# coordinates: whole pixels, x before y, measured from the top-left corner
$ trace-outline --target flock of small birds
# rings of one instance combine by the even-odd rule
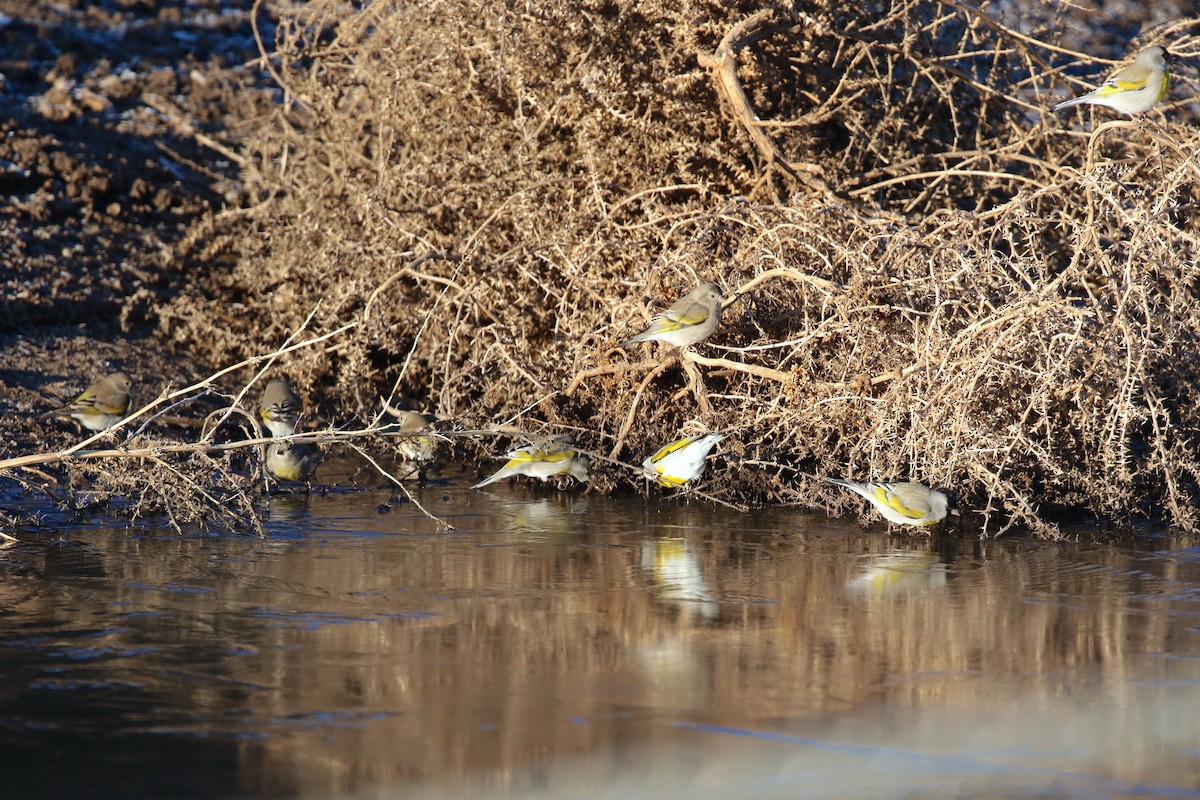
[[[286,377],[277,377],[267,381],[257,403],[256,416],[271,441],[266,449],[265,467],[279,481],[306,481],[320,462],[321,452],[316,443],[292,441],[303,411],[303,402]],[[625,341],[623,345],[657,340],[685,348],[704,341],[718,329],[725,298],[717,285],[705,282],[653,318],[645,330]],[[505,453],[505,463],[494,473],[471,488],[480,489],[498,481],[521,475],[546,481],[565,477],[587,484],[590,457],[576,448],[570,436],[554,435]],[[831,478],[829,482],[856,491],[874,504],[887,520],[901,524],[924,526],[939,523],[954,507],[946,494],[917,483],[859,483]],[[116,371],[95,382],[70,403],[42,414],[41,418],[72,417],[89,431],[104,431],[127,417],[132,401],[130,376]],[[661,448],[641,462],[644,475],[664,487],[681,488],[699,478],[714,447],[726,437],[722,432],[680,437]],[[388,410],[397,420],[387,431],[395,436],[397,451],[407,466],[398,477],[418,477],[436,456],[435,416],[412,411]]]
[[[1155,44],[1140,51],[1132,63],[1116,72],[1095,90],[1052,107],[1055,112],[1082,104],[1101,105],[1129,115],[1142,114],[1162,102],[1169,90],[1168,51]],[[653,319],[645,330],[623,342],[623,346],[657,340],[683,349],[704,341],[718,329],[725,298],[717,283],[702,283]],[[958,512],[950,495],[917,482],[858,482],[828,477],[826,482],[851,490],[868,500],[887,521],[900,525],[931,526]],[[565,476],[587,484],[589,456],[577,450],[569,436],[552,436],[539,443],[522,446],[505,453],[505,465],[472,488],[478,489],[518,475],[548,480]],[[131,404],[131,378],[123,372],[114,372],[100,379],[67,405],[43,414],[42,418],[70,416],[89,431],[103,431],[125,418]],[[680,488],[700,477],[712,449],[726,437],[715,432],[684,437],[667,444],[641,463],[645,476],[665,487]],[[258,418],[272,437],[289,437],[295,433],[303,403],[286,378],[275,378],[266,383],[258,404]],[[436,456],[435,417],[411,411],[397,411],[398,452],[413,468],[402,477],[416,476]],[[281,481],[304,481],[311,475],[321,457],[318,445],[281,439],[268,445],[265,463],[269,472]]]

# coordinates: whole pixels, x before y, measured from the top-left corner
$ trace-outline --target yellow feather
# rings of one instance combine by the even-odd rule
[[[655,453],[651,458],[651,463],[656,463],[660,461],[669,454],[678,450],[690,444],[694,439],[694,437],[684,437],[665,446]]]
[[[886,487],[881,486],[873,488],[872,494],[875,498],[909,518],[918,519],[924,516],[928,511],[928,509],[919,511],[908,507],[900,500],[899,496],[891,492]]]

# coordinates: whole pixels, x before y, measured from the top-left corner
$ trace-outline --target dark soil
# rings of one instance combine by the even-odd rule
[[[50,447],[78,436],[72,420],[46,424],[30,416],[75,395],[98,376],[117,368],[137,376],[158,375],[175,382],[194,377],[198,370],[155,336],[157,310],[180,290],[185,274],[222,268],[190,248],[185,235],[199,214],[241,204],[237,163],[220,148],[235,149],[237,128],[254,113],[253,104],[265,99],[263,74],[253,63],[258,54],[250,22],[250,2],[40,2],[36,0],[4,0],[0,10],[0,260],[0,456]],[[259,20],[270,38],[272,22]]]

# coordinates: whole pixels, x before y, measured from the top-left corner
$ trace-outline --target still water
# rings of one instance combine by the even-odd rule
[[[266,538],[89,527],[33,536],[0,551],[0,798],[835,798],[1200,796],[1200,549],[1165,535],[1125,546],[889,536],[886,529],[783,508],[742,515],[707,503],[597,497],[520,484],[470,491],[467,476],[414,490],[419,502],[455,526],[448,532],[384,489],[274,498]]]

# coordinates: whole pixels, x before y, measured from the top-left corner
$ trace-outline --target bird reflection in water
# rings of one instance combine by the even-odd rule
[[[720,613],[720,604],[711,592],[704,576],[699,556],[693,547],[684,538],[654,538],[643,543],[642,554],[642,568],[658,589],[657,597],[662,601],[675,607],[683,614],[689,616],[695,615],[704,620],[716,620]]]
[[[554,495],[512,504],[512,516],[509,525],[510,534],[519,538],[534,537],[539,538],[574,535],[584,527],[589,500],[584,496],[564,495]]]
[[[886,597],[911,596],[944,589],[946,584],[946,564],[933,551],[913,551],[896,549],[882,555],[874,556],[864,571],[849,582],[848,587],[852,592],[872,597]]]

